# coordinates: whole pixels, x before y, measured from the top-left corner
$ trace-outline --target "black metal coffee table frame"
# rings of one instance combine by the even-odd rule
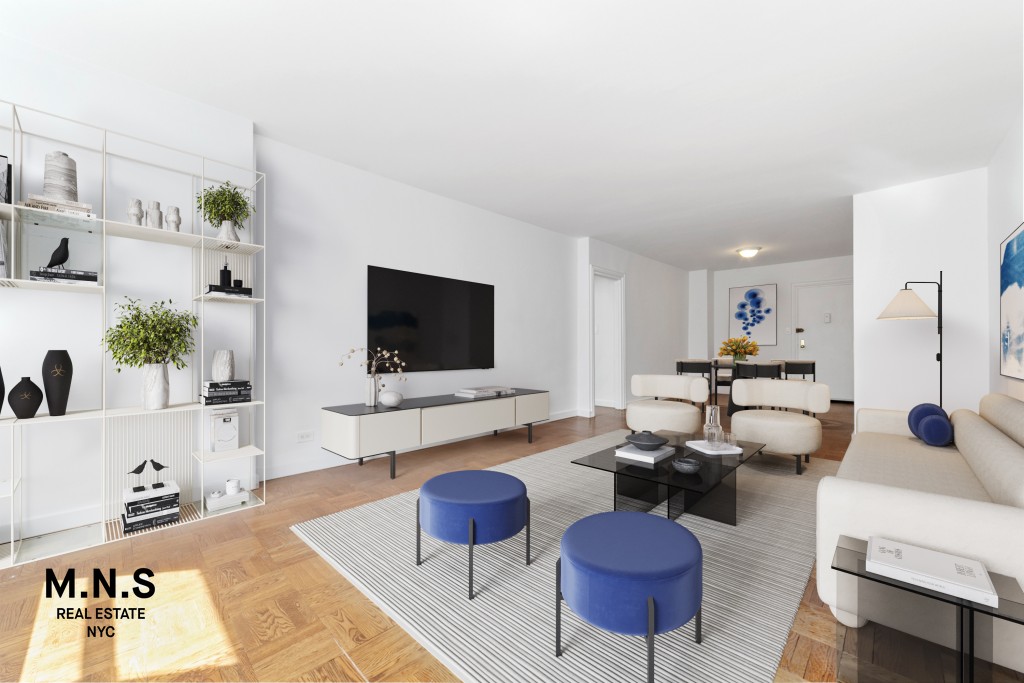
[[[685,446],[685,442],[699,438],[693,435],[670,432],[659,432],[677,452],[650,467],[615,457],[615,451],[626,443],[576,459],[573,463],[613,473],[613,510],[626,509],[647,512],[666,502],[666,518],[674,519],[684,512],[734,526],[737,524],[736,501],[736,469],[763,449],[764,444],[749,442],[738,442],[744,453],[732,455],[715,455],[705,454]],[[681,457],[691,458],[701,462],[701,469],[695,474],[684,474],[673,469],[672,460]]]

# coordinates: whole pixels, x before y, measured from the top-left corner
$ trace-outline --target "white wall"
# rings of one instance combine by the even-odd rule
[[[156,88],[130,78],[59,57],[5,35],[0,40],[0,62],[5,65],[1,99],[245,166],[253,165],[253,124],[249,120]],[[68,349],[75,367],[68,410],[95,409],[101,407],[101,297],[5,289],[0,292],[0,330],[21,329],[16,337],[7,334],[0,348],[0,365],[8,390],[25,374],[39,385],[42,359],[48,349]],[[54,429],[25,428],[25,534],[31,535],[100,520],[100,434],[98,421],[66,423]],[[111,240],[107,261],[118,263],[117,275],[107,277],[108,300],[127,294],[149,301],[170,297],[177,302],[191,302],[189,250],[162,249],[146,243]],[[108,398],[114,405],[128,406],[140,403],[140,370],[115,375],[111,366],[107,374]],[[101,208],[99,156],[78,153],[80,198]],[[108,169],[110,196],[143,196],[156,191],[137,173],[114,165]],[[41,186],[39,167],[43,154],[64,145],[38,140],[26,140],[26,187],[35,193]],[[158,195],[150,197],[181,206],[184,221],[191,201],[191,187],[175,188],[173,196]],[[172,372],[172,401],[189,400],[188,372]],[[72,260],[84,258],[82,234],[73,238]],[[0,154],[9,154],[9,130],[0,143]],[[114,322],[112,306],[107,312],[108,323]],[[12,415],[7,404],[0,416]]]
[[[620,281],[605,277],[595,277],[593,285],[594,289],[594,368],[595,404],[601,406],[619,408],[622,400],[621,383],[622,379],[619,367],[621,360],[622,319],[619,293]]]
[[[342,354],[366,341],[366,265],[371,264],[495,285],[495,369],[412,373],[399,390],[410,397],[454,392],[461,387],[497,384],[550,390],[552,418],[576,414],[576,240],[571,238],[398,183],[257,135],[257,164],[268,176],[268,345],[270,362],[268,384],[274,405],[267,452],[269,478],[347,463],[319,447],[320,407],[362,401],[364,394],[364,374],[355,362],[338,367]],[[296,444],[296,432],[311,429],[318,433],[313,444]]]
[[[712,313],[714,334],[711,352],[716,357],[721,343],[729,337],[729,322],[731,313],[728,298],[729,288],[765,284],[776,284],[778,300],[776,304],[778,345],[774,346],[761,346],[757,361],[797,358],[797,338],[793,331],[793,286],[799,284],[850,280],[853,276],[853,256],[843,256],[823,259],[716,271],[714,275],[714,288]]]
[[[625,275],[625,364],[623,370],[623,386],[628,389],[632,374],[663,374],[675,372],[675,360],[684,356],[687,344],[688,306],[688,272],[675,267],[635,254],[592,238],[580,238],[577,256],[586,265],[577,276],[579,310],[586,312],[577,317],[578,335],[589,335],[591,303],[590,267],[594,267]],[[592,415],[593,391],[590,385],[591,352],[589,344],[580,344],[577,362],[579,376],[578,389],[579,393],[578,410],[580,415]],[[626,402],[633,400],[626,390]]]
[[[939,343],[934,320],[880,321],[876,318],[907,280],[936,280],[941,269],[944,273],[944,406],[948,411],[963,407],[977,409],[979,398],[989,391],[991,343],[990,301],[994,290],[990,287],[989,264],[986,169],[977,169],[854,196],[855,402],[858,407],[906,409],[923,402],[938,402],[938,364],[934,358]],[[916,286],[915,291],[935,310],[937,297],[935,286]]]
[[[1000,362],[998,353],[1000,320],[999,301],[999,272],[1000,244],[1024,219],[1024,120],[1019,110],[1016,122],[1008,131],[989,163],[988,170],[988,244],[987,248],[988,286],[990,310],[989,337],[989,370],[991,390],[1024,399],[1024,381],[1000,375]]]
[[[717,352],[717,347],[712,347],[712,337],[714,320],[712,303],[714,291],[714,272],[706,270],[689,271],[688,302],[688,349],[686,357],[697,359],[705,359],[712,358]]]

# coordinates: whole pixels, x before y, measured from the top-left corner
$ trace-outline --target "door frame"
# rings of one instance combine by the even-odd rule
[[[590,362],[589,363],[589,390],[591,415],[596,414],[595,366],[596,362],[595,335],[595,278],[600,277],[614,281],[617,290],[619,306],[619,353],[617,373],[619,380],[619,389],[618,394],[615,398],[615,409],[625,410],[625,363],[626,349],[625,326],[626,322],[625,313],[625,273],[597,266],[591,264],[589,281],[590,297],[588,336]]]

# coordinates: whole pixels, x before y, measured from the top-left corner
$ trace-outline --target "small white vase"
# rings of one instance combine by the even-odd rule
[[[232,350],[216,350],[213,356],[211,374],[213,382],[226,382],[234,379],[234,356]]]
[[[167,364],[146,364],[143,368],[143,406],[145,410],[159,410],[167,408],[169,404],[169,391],[168,368]]]
[[[145,212],[142,207],[142,203],[140,199],[131,199],[127,214],[131,225],[142,226],[145,215]]]
[[[148,227],[156,229],[163,229],[163,213],[160,209],[160,202],[154,201],[149,202],[149,207],[146,213],[146,221]]]
[[[179,232],[180,230],[181,218],[179,208],[174,206],[169,206],[164,218],[165,228],[170,231],[175,232]]]
[[[385,391],[380,394],[379,401],[380,404],[386,407],[398,407],[404,399],[403,395],[401,393],[393,391]]]
[[[217,236],[217,239],[234,242],[240,242],[240,238],[235,229],[235,224],[231,221],[225,221],[220,225],[220,230]]]
[[[375,375],[366,377],[366,392],[365,405],[368,407],[376,407],[378,403],[380,391],[379,382],[379,377]]]

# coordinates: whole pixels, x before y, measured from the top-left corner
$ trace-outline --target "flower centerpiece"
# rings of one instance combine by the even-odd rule
[[[367,393],[365,402],[366,406],[372,407],[377,405],[381,391],[385,386],[380,375],[387,374],[397,374],[397,381],[405,381],[402,368],[407,364],[400,359],[397,350],[392,351],[377,347],[376,352],[365,347],[351,348],[338,365],[343,366],[345,361],[358,354],[365,354],[366,359],[360,362],[360,366],[365,366],[367,370]]]
[[[732,356],[735,361],[740,361],[745,360],[747,356],[756,356],[759,352],[759,347],[756,341],[751,340],[746,336],[742,336],[735,338],[730,338],[722,342],[721,347],[718,353],[718,357]]]

